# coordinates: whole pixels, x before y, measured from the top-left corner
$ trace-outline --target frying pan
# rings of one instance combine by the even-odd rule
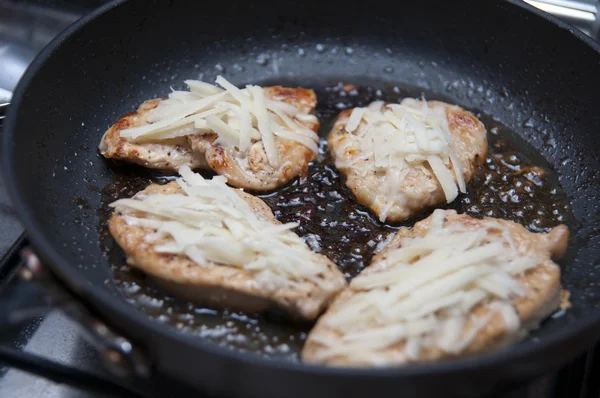
[[[112,2],[79,21],[54,40],[33,63],[16,89],[4,128],[3,169],[9,193],[35,250],[46,265],[85,303],[144,350],[152,362],[153,375],[144,381],[148,395],[200,391],[211,395],[269,397],[392,396],[474,396],[509,387],[553,369],[573,358],[597,339],[600,328],[600,215],[597,204],[600,191],[600,46],[568,26],[517,1],[499,2],[472,0],[453,1],[350,3],[338,0],[204,2],[131,0]],[[568,194],[573,215],[571,246],[575,248],[571,259],[564,267],[563,285],[571,291],[572,308],[564,316],[545,325],[535,339],[495,353],[425,365],[383,369],[345,369],[311,366],[223,349],[198,338],[181,333],[152,320],[124,301],[111,283],[111,270],[99,247],[99,189],[115,179],[115,173],[95,150],[103,131],[122,114],[134,110],[142,100],[163,95],[186,78],[200,76],[210,82],[220,73],[237,84],[286,81],[313,88],[339,81],[358,82],[363,80],[404,84],[441,94],[470,109],[477,109],[518,132],[556,170],[561,188]],[[89,206],[75,206],[82,197]]]

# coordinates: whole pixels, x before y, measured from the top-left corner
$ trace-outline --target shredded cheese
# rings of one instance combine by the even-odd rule
[[[377,173],[385,175],[385,182],[380,189],[386,201],[382,206],[380,221],[384,222],[393,207],[402,199],[401,184],[409,168],[428,165],[438,181],[445,195],[446,200],[449,204],[458,196],[458,192],[467,192],[462,167],[456,155],[452,152],[450,144],[451,138],[445,107],[441,106],[430,107],[425,100],[404,99],[400,104],[385,104],[381,101],[374,102],[365,108],[354,108],[345,125],[345,131],[357,134],[362,141],[361,147],[372,155]],[[397,173],[406,169],[406,173]]]
[[[217,142],[225,147],[234,149],[245,155],[253,143],[262,142],[270,166],[279,166],[279,156],[275,140],[275,136],[291,140],[305,146],[315,153],[318,153],[318,135],[306,126],[316,123],[316,116],[304,113],[291,104],[266,98],[263,87],[249,85],[241,90],[219,75],[216,82],[221,88],[202,81],[190,80],[185,81],[190,91],[173,91],[166,100],[162,100],[157,107],[147,112],[146,121],[150,124],[121,130],[120,135],[127,140],[140,143],[197,134],[218,134]]]
[[[184,193],[172,194],[138,194],[134,198],[118,200],[110,205],[124,215],[127,224],[152,229],[145,239],[157,252],[184,255],[202,267],[207,267],[214,263],[255,272],[255,279],[261,288],[270,291],[309,281],[324,287],[332,283],[322,276],[328,273],[328,265],[311,251],[301,238],[292,231],[298,224],[275,224],[263,219],[231,188],[227,186],[225,177],[217,176],[208,181],[184,165],[180,170],[181,177],[177,181]]]
[[[325,347],[317,355],[322,359],[344,355],[376,365],[386,361],[381,359],[398,354],[402,360],[416,360],[423,349],[439,350],[451,354],[457,354],[463,351],[492,317],[499,314],[508,332],[519,330],[521,323],[512,301],[527,294],[527,288],[515,278],[540,263],[539,259],[519,251],[507,228],[499,223],[488,222],[475,226],[466,226],[460,222],[444,225],[444,211],[438,209],[432,215],[428,232],[422,237],[403,239],[398,248],[389,251],[386,257],[351,281],[350,288],[354,293],[323,320],[325,326],[341,337],[341,341],[328,340],[318,341]],[[486,305],[487,310],[482,318],[470,312],[479,304]]]

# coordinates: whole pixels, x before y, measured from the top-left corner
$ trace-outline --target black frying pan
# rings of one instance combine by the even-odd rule
[[[452,1],[352,3],[335,0],[324,1],[204,2],[131,0],[113,2],[76,23],[51,43],[31,65],[15,93],[4,128],[3,167],[10,195],[37,253],[78,296],[142,347],[154,362],[154,374],[146,383],[151,393],[172,392],[183,386],[216,395],[269,397],[362,396],[470,396],[486,393],[499,386],[510,386],[562,365],[597,339],[600,328],[600,213],[597,206],[600,189],[600,46],[569,27],[521,3],[477,0]],[[116,179],[119,171],[99,156],[95,148],[104,130],[122,114],[134,110],[143,99],[163,95],[186,78],[196,78],[200,73],[209,82],[220,72],[237,84],[283,81],[319,89],[339,81],[386,87],[397,84],[439,95],[465,107],[483,112],[516,132],[547,161],[568,196],[573,217],[570,259],[564,265],[563,283],[571,292],[572,307],[565,316],[549,321],[533,339],[496,353],[432,364],[388,369],[327,369],[224,349],[156,322],[126,303],[111,282],[112,272],[100,246],[100,190]],[[206,14],[218,12],[227,16],[211,17]],[[277,16],[296,12],[296,17]]]

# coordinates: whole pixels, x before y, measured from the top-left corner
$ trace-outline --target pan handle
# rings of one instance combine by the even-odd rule
[[[576,27],[596,40],[600,40],[600,2],[596,1],[582,0],[524,0],[525,2],[570,24]]]
[[[18,274],[22,280],[36,282],[54,301],[63,303],[59,309],[78,324],[84,338],[96,348],[100,354],[107,369],[111,373],[119,378],[141,377],[148,377],[150,372],[148,362],[140,351],[126,338],[116,333],[98,319],[79,301],[73,296],[71,292],[46,269],[30,248],[24,248],[21,253],[24,263]]]
[[[9,347],[4,346],[0,346],[0,362],[6,365],[34,375],[39,376],[60,384],[65,384],[75,388],[97,394],[102,394],[107,396],[130,397],[135,397],[146,396],[142,392],[134,389],[130,386],[126,387],[118,382],[108,379],[104,377],[79,370],[27,352]]]
[[[24,351],[0,345],[0,362],[19,369],[51,380],[94,392],[103,392],[111,395],[147,395],[148,381],[151,371],[150,362],[140,349],[132,344],[128,339],[117,333],[102,322],[55,277],[40,261],[30,248],[26,247],[20,251],[24,261],[15,274],[28,284],[39,286],[47,296],[53,307],[62,311],[79,326],[83,337],[96,348],[106,370],[112,375],[110,379],[66,366]],[[8,325],[23,321],[38,313],[35,309],[11,308],[5,316]]]

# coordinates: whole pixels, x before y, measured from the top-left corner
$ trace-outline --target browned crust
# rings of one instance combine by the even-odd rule
[[[466,183],[470,182],[477,170],[477,166],[484,164],[487,154],[488,145],[487,144],[487,136],[485,128],[481,121],[474,115],[460,107],[456,106],[451,106],[442,102],[433,101],[429,102],[430,106],[442,105],[446,106],[446,112],[448,120],[449,131],[465,145],[476,148],[476,152],[474,156],[467,159],[463,158],[463,161],[467,160],[469,167],[464,168],[464,177]],[[482,133],[485,139],[481,140]]]
[[[215,144],[204,136],[197,135],[188,137],[192,146],[197,152],[204,151],[208,166],[218,174],[226,177],[230,185],[258,191],[270,191],[289,182],[298,176],[305,176],[308,171],[308,164],[314,159],[315,154],[305,146],[297,144],[296,142],[278,137],[274,137],[279,155],[280,166],[275,167],[271,166],[267,159],[265,151],[261,145],[254,145],[250,150],[247,157],[248,166],[246,170],[236,161],[234,156],[231,152],[220,146]]]
[[[153,99],[142,103],[136,112],[125,114],[115,124],[109,128],[102,138],[99,149],[104,157],[135,163],[148,168],[175,171],[182,165],[186,164],[193,168],[206,168],[206,162],[203,156],[194,153],[185,137],[176,139],[142,143],[131,143],[120,136],[121,131],[129,128],[142,126],[148,124],[143,117],[147,112],[157,107],[161,99]]]
[[[123,215],[115,212],[109,220],[109,229],[111,234],[127,256],[130,265],[143,271],[174,294],[189,300],[218,307],[225,307],[235,310],[250,312],[261,312],[277,307],[284,309],[294,317],[311,320],[316,318],[328,305],[338,292],[346,286],[345,279],[334,263],[322,255],[314,253],[315,261],[322,261],[329,266],[323,277],[332,280],[332,290],[325,290],[312,283],[305,282],[296,288],[280,289],[274,292],[266,292],[256,282],[253,272],[210,262],[202,267],[185,256],[154,252],[153,247],[163,242],[144,242],[144,237],[153,231],[147,228],[127,225]],[[279,223],[273,215],[267,204],[258,198],[239,190],[235,190],[250,206],[253,211],[272,223]],[[142,192],[149,194],[156,193],[170,194],[181,192],[176,182],[172,182],[163,186],[152,184]]]
[[[289,88],[278,86],[264,87],[265,95],[269,98],[276,101],[282,101],[295,106],[302,112],[310,114],[314,113],[317,103],[316,93],[311,89],[306,89],[301,87]]]
[[[255,145],[251,148],[247,157],[247,165],[243,166],[237,161],[233,153],[218,145],[214,144],[212,137],[195,135],[188,138],[195,152],[204,152],[209,168],[213,169],[217,174],[225,176],[231,185],[257,191],[270,191],[291,181],[298,176],[306,176],[308,169],[308,164],[317,156],[310,149],[293,141],[279,137],[275,137],[280,163],[277,167],[271,166],[267,159],[266,154],[262,145]],[[265,87],[265,94],[268,98],[293,105],[305,113],[313,114],[317,103],[316,95],[313,90],[301,88],[287,88],[279,86]],[[318,121],[305,127],[317,132],[319,125]]]
[[[446,225],[458,223],[471,227],[477,228],[492,220],[508,228],[519,249],[523,252],[534,252],[546,259],[518,278],[528,289],[528,295],[513,301],[514,306],[518,313],[524,328],[528,330],[536,327],[541,320],[558,308],[560,300],[560,267],[550,259],[557,259],[562,256],[567,245],[569,232],[566,226],[560,224],[547,234],[537,234],[530,232],[520,225],[513,222],[496,219],[475,219],[465,215],[459,215],[453,210],[445,210]],[[523,337],[523,331],[510,333],[506,328],[502,316],[496,313],[462,353],[453,355],[436,348],[423,348],[417,361],[390,359],[390,365],[398,365],[413,362],[428,362],[460,356],[466,356],[498,349]],[[302,358],[307,362],[341,366],[373,366],[366,363],[362,363],[345,356],[339,356],[323,361],[317,359],[318,352],[324,348],[314,337],[320,335],[336,340],[342,339],[340,335],[326,326],[325,322],[329,314],[335,313],[336,309],[357,292],[350,287],[339,295],[311,332],[303,349]],[[394,238],[385,249],[374,257],[370,265],[362,272],[367,274],[378,272],[376,265],[387,257],[389,252],[399,247],[403,239],[409,237],[423,237],[429,229],[431,216],[415,224],[412,229],[404,227],[399,230]],[[473,309],[472,314],[482,318],[490,312],[489,303],[482,303]],[[386,350],[383,355],[401,352],[406,344],[402,342]],[[474,327],[469,321],[465,328],[465,332]]]

